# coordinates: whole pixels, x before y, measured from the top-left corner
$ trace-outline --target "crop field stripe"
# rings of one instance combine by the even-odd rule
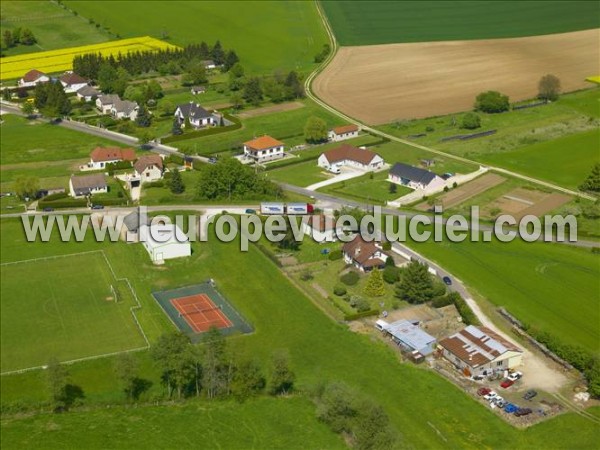
[[[126,283],[136,304],[129,308],[137,328],[142,336],[146,345],[144,346],[120,351],[88,356],[60,362],[63,364],[71,364],[79,362],[104,358],[114,356],[119,354],[135,352],[146,350],[150,348],[150,342],[137,317],[136,311],[142,308],[140,301],[128,278],[118,278],[103,249],[83,252],[30,259],[4,263],[0,264],[0,267],[5,266],[38,262],[77,256],[81,256],[93,254],[101,254],[115,281],[121,281]],[[1,372],[0,376],[18,374],[43,369],[45,366],[34,366],[27,368]]]

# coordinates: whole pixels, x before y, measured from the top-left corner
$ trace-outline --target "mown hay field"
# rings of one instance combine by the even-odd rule
[[[90,45],[26,54],[3,58],[0,67],[0,80],[19,78],[32,69],[36,69],[46,73],[53,73],[70,70],[75,56],[92,53],[99,53],[105,56],[124,54],[139,51],[155,51],[168,48],[175,49],[176,46],[148,36],[125,39]]]
[[[342,47],[332,62],[316,79],[313,85],[315,93],[327,103],[353,117],[371,124],[381,124],[403,119],[424,118],[472,109],[476,95],[487,90],[497,90],[510,96],[511,102],[535,97],[540,76],[550,73],[560,77],[563,93],[591,86],[584,80],[592,73],[596,73],[600,51],[600,29],[578,32],[522,38],[467,41],[454,41],[350,47]]]

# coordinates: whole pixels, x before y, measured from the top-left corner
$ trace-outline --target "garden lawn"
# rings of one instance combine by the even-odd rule
[[[15,1],[3,0],[0,9],[2,20],[0,24],[0,32],[3,33],[7,30],[13,30],[18,27],[31,29],[37,40],[36,44],[31,46],[19,45],[2,52],[8,56],[26,53],[99,43],[116,38],[105,31],[90,24],[86,18],[75,15],[54,2],[46,1]]]
[[[307,72],[314,67],[313,59],[327,41],[325,33],[314,2],[272,2],[244,1],[228,2],[225,8],[221,2],[214,1],[200,2],[174,1],[164,2],[153,2],[151,8],[145,8],[137,1],[112,2],[109,9],[103,1],[66,1],[67,5],[88,19],[92,19],[125,38],[149,35],[177,45],[198,44],[203,40],[211,45],[219,39],[225,49],[234,49],[249,73],[270,73],[277,69]]]
[[[482,39],[528,36],[557,33],[596,28],[600,25],[598,5],[592,2],[580,1],[531,1],[519,2],[502,0],[477,2],[463,1],[446,2],[436,1],[401,1],[397,2],[383,1],[327,1],[322,4],[338,41],[345,46],[411,42]]]
[[[385,204],[389,201],[394,200],[413,191],[412,189],[405,187],[396,185],[396,192],[390,192],[391,183],[387,181],[388,171],[385,171],[372,174],[366,174],[359,177],[344,181],[328,186],[321,188],[320,191],[328,193],[335,196],[340,196],[347,197],[361,201],[365,201],[370,204]]]
[[[194,244],[192,257],[167,262],[162,268],[153,266],[140,245],[114,244],[107,250],[117,272],[131,278],[146,311],[141,320],[143,325],[157,314],[164,316],[151,298],[150,291],[191,284],[212,277],[221,291],[255,328],[254,334],[230,338],[231,347],[236,353],[257,358],[265,366],[269,356],[275,348],[287,348],[300,390],[331,380],[344,381],[381,405],[389,415],[391,422],[402,434],[403,446],[421,448],[505,447],[518,448],[564,447],[589,448],[595,446],[598,426],[574,414],[561,415],[542,425],[523,430],[513,428],[491,411],[432,371],[398,362],[397,353],[369,336],[352,333],[344,326],[330,320],[282,275],[278,268],[252,245],[247,253],[240,252],[237,243],[220,243],[212,237],[208,242]],[[148,447],[159,447],[164,439],[173,439],[171,433],[164,434],[165,424],[177,422],[187,438],[194,443],[208,438],[199,413],[185,413],[187,406],[143,407],[127,411],[128,417],[135,417],[124,431],[111,434],[110,447],[144,443]],[[123,397],[114,381],[112,360],[103,360],[69,366],[72,382],[82,387],[86,395],[86,402],[110,398],[110,394]],[[116,425],[123,431],[121,409],[113,407],[110,417],[95,411],[89,416],[70,415],[64,422],[68,438],[76,442],[92,442],[96,432],[80,425],[85,419],[87,424],[99,422],[105,431]],[[20,397],[40,399],[44,397],[44,379],[38,371],[2,379],[2,402]],[[22,428],[13,418],[3,420],[3,447],[17,447],[29,433],[38,433],[44,418],[26,419]],[[254,413],[239,406],[233,419],[218,414],[219,402],[202,402],[202,408],[213,416],[226,430],[231,420],[236,434],[244,432],[241,423]],[[296,420],[303,424],[307,413],[303,403],[297,410],[280,410],[276,420],[266,421],[286,424]],[[37,247],[44,247],[44,251],[75,245],[54,243],[43,245],[21,245],[22,257],[38,252]],[[327,447],[336,442],[317,436],[303,442],[304,448]],[[12,243],[19,235],[9,226],[5,235],[4,228],[6,221],[2,221],[2,249],[6,238]],[[239,442],[219,433],[218,442],[225,447],[239,448]],[[260,435],[253,434],[252,446],[263,448],[273,444],[262,440]],[[12,425],[18,428],[8,439],[4,428]],[[161,386],[155,370],[152,384]],[[57,438],[57,445],[64,447],[64,442]],[[440,432],[432,434],[432,426]],[[146,353],[137,356],[143,361]],[[284,428],[272,432],[280,434]]]
[[[327,174],[323,168],[317,166],[316,161],[313,160],[304,162],[298,164],[290,165],[267,172],[268,178],[277,181],[303,187],[331,178],[334,175]]]
[[[596,129],[520,148],[518,150],[482,155],[480,159],[489,164],[503,167],[527,175],[555,183],[568,188],[576,189],[587,177],[590,173],[593,165],[600,162],[600,129]]]
[[[96,252],[55,259],[45,259],[0,266],[2,306],[1,319],[1,368],[3,372],[44,365],[52,358],[64,361],[122,351],[145,346],[145,342],[131,315],[130,308],[135,305],[133,298],[125,290],[119,302],[114,301],[111,286],[120,291],[123,287],[114,277],[102,253]]]

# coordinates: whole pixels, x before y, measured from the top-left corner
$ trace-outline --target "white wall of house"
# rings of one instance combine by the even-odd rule
[[[244,154],[260,162],[273,160],[281,158],[284,156],[284,145],[280,146],[262,150],[256,151],[252,151],[248,146],[244,145]]]
[[[339,134],[337,134],[332,130],[330,130],[328,136],[330,141],[336,142],[354,138],[358,137],[358,130],[356,131]]]
[[[104,114],[110,113],[113,106],[111,103],[103,103],[101,99],[101,97],[100,97],[96,99],[96,107]]]
[[[108,192],[108,188],[109,187],[105,186],[101,188],[95,188],[91,190],[90,195],[98,194],[102,193],[106,193]],[[70,196],[76,198],[81,198],[86,196],[84,195],[76,195],[74,188],[71,181],[69,181],[69,190]]]
[[[61,83],[63,86],[65,93],[72,93],[76,92],[80,89],[85,86],[87,86],[87,83],[81,83],[75,84],[68,86],[65,83],[61,82]]]
[[[440,177],[436,176],[432,181],[427,184],[416,182],[409,180],[402,179],[390,173],[388,176],[388,181],[414,189],[421,189],[425,190],[436,189],[444,186],[445,184],[444,180]]]
[[[490,372],[498,372],[510,369],[514,369],[522,364],[522,352],[508,351],[503,354],[489,363],[481,365],[475,368],[473,368],[445,348],[443,350],[443,356],[460,370],[467,368],[475,375],[481,374],[485,371]]]
[[[141,173],[135,171],[135,176],[139,177],[142,183],[155,181],[161,179],[163,174],[160,168],[154,165],[148,167]]]
[[[179,240],[173,239],[169,239],[165,242],[159,242],[163,239],[155,240],[147,225],[143,225],[139,230],[139,239],[150,256],[152,262],[159,262],[164,260],[191,256],[191,245],[181,230],[174,225],[157,226],[164,229],[167,235],[174,235],[179,237]]]
[[[49,77],[45,75],[44,75],[33,81],[29,82],[24,82],[21,78],[18,82],[18,86],[23,87],[35,87],[37,84],[46,82],[51,81]]]
[[[328,170],[333,166],[343,166],[350,167],[365,171],[369,171],[378,169],[383,167],[384,161],[378,154],[371,160],[369,164],[364,164],[360,162],[348,159],[344,160],[338,161],[332,164],[328,161],[326,156],[323,152],[318,159],[318,166],[324,168]]]
[[[125,114],[125,112],[121,111],[117,111],[113,106],[110,110],[112,116],[117,119],[123,119],[127,118],[133,121],[137,118],[138,113],[138,109],[136,108],[129,113],[130,114]]]

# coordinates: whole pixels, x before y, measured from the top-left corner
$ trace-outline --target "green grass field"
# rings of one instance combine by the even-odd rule
[[[104,31],[89,23],[86,18],[76,16],[71,12],[63,8],[55,2],[45,1],[7,1],[2,2],[0,8],[1,19],[0,24],[0,32],[7,30],[13,30],[18,27],[31,29],[37,40],[37,44],[29,46],[19,45],[4,52],[7,56],[26,53],[58,49],[104,42],[114,38]]]
[[[500,38],[538,35],[573,31],[594,28],[600,25],[598,4],[594,2],[580,1],[481,1],[477,2],[461,1],[444,2],[439,1],[326,1],[322,4],[338,41],[345,46],[414,42]]]
[[[148,35],[162,39],[166,33],[169,42],[178,45],[199,43],[203,40],[211,44],[219,39],[225,48],[235,50],[247,71],[255,73],[267,73],[277,69],[307,71],[314,67],[313,58],[327,41],[325,33],[313,2],[276,2],[242,1],[223,3],[215,1],[199,2],[174,1],[153,3],[151,8],[145,8],[142,3],[135,1],[113,2],[108,9],[103,1],[66,1],[67,5],[88,19],[93,19],[124,38]],[[143,20],[131,20],[142,13],[143,9]]]
[[[514,151],[482,155],[480,159],[484,162],[509,169],[570,188],[575,189],[587,178],[594,164],[600,162],[600,129],[596,129],[520,148]]]
[[[154,340],[161,333],[172,328],[150,296],[151,290],[180,286],[213,277],[222,292],[256,328],[256,333],[232,339],[231,343],[239,355],[252,355],[265,363],[273,348],[288,348],[300,390],[328,380],[343,380],[383,406],[395,427],[401,431],[405,446],[419,448],[501,447],[506,448],[590,448],[595,445],[598,427],[575,414],[566,414],[526,430],[515,429],[437,374],[409,364],[399,364],[395,351],[365,335],[349,332],[347,328],[330,320],[290,283],[272,263],[253,246],[247,254],[239,252],[237,243],[224,244],[212,239],[205,243],[194,244],[193,257],[167,263],[164,267],[153,267],[140,245],[100,244],[89,241],[79,244],[65,244],[54,241],[48,244],[23,245],[20,241],[19,222],[5,219],[1,223],[2,239],[0,243],[3,260],[34,257],[40,253],[67,253],[75,245],[82,249],[104,248],[117,273],[130,278],[142,303],[139,320]],[[106,442],[95,440],[99,422],[104,430],[123,426],[123,414],[130,416],[126,430],[112,435],[111,446],[142,444],[151,448],[173,437],[164,433],[164,424],[178,422],[192,443],[207,438],[201,414],[192,413],[198,409],[192,406],[140,407],[134,411],[112,407],[110,416],[91,410],[87,427],[79,426],[87,418],[79,413],[56,417],[42,416],[21,419],[3,416],[3,447],[17,447],[49,426],[62,429],[50,438],[63,447],[69,443]],[[113,365],[109,358],[69,366],[72,382],[83,388],[87,403],[118,401],[123,396],[114,382]],[[26,404],[43,400],[46,394],[43,372],[31,372],[26,374],[4,377],[0,387],[4,406],[16,401]],[[279,409],[278,420],[267,420],[274,427],[273,434],[285,434],[291,420],[314,430],[314,424],[307,421],[307,405],[302,403],[296,407]],[[236,414],[219,413],[222,402],[202,402],[200,407],[225,429],[238,429],[247,416],[243,405]],[[145,399],[160,395],[162,389],[156,369],[145,352],[138,355],[142,376],[152,380],[153,384]],[[306,436],[304,448],[329,448],[336,443],[331,436],[318,434]],[[584,252],[567,249],[567,253],[556,253],[554,257],[566,266],[576,257],[579,264],[587,266],[587,259],[578,257]],[[253,433],[254,439],[245,446],[270,447],[269,434]],[[239,448],[240,441],[223,437],[219,442],[225,448]],[[248,402],[248,408],[255,404],[257,413],[261,411],[261,399]],[[510,287],[512,282],[500,276],[499,281]],[[507,264],[505,259],[497,259],[500,268]],[[589,319],[582,315],[577,319],[581,322]],[[440,434],[432,433],[432,425]],[[47,441],[50,448],[54,441]]]
[[[391,201],[410,193],[412,189],[401,186],[396,186],[396,192],[390,192],[390,183],[387,179],[389,171],[385,171],[373,174],[373,178],[368,174],[321,188],[320,191],[336,196],[346,197],[371,204],[379,204],[384,205],[387,201]]]
[[[0,266],[1,276],[2,311],[1,318],[1,368],[3,372],[44,365],[52,357],[65,361],[127,350],[146,346],[145,342],[131,315],[129,308],[135,305],[132,294],[127,292],[126,285],[117,281],[112,274],[103,254],[98,252],[81,254],[53,259],[41,259]],[[119,302],[114,301],[111,286],[119,292],[123,292]]]
[[[267,173],[270,179],[295,185],[305,187],[310,185],[330,178],[322,168],[318,167],[315,160],[309,161],[287,166],[269,171]]]

